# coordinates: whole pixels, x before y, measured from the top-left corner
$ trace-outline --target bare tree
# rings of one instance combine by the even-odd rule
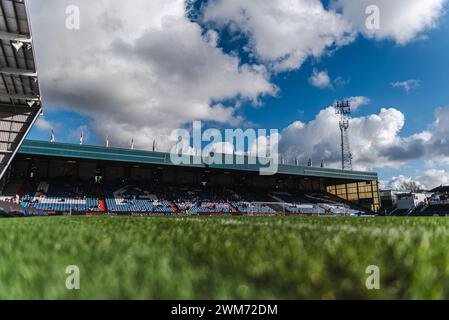
[[[409,191],[414,193],[415,192],[419,192],[424,191],[421,185],[418,183],[414,181],[408,181],[410,182],[403,181],[405,182],[402,182],[399,188],[402,191]]]

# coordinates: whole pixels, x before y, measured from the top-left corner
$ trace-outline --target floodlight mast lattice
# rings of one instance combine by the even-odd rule
[[[341,146],[342,166],[342,170],[347,170],[352,171],[352,164],[353,156],[350,149],[349,129],[350,125],[351,106],[349,101],[339,101],[335,105],[336,114],[340,116],[340,121],[339,123],[341,135]]]

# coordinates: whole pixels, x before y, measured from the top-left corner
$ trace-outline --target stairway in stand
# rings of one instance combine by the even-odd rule
[[[107,211],[107,207],[105,198],[103,189],[101,183],[97,184],[97,195],[99,200],[98,201],[98,207],[100,212],[102,213],[106,213]]]
[[[229,205],[232,213],[236,214],[239,213],[238,209],[233,204],[229,202]]]
[[[179,215],[180,213],[180,211],[176,204],[170,199],[166,198],[166,200],[169,204],[175,215]]]

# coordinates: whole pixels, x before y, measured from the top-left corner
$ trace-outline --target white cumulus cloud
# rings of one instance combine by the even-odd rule
[[[414,40],[423,36],[424,32],[437,26],[438,20],[444,12],[444,6],[448,0],[356,0],[334,0],[332,5],[341,11],[345,19],[351,23],[354,29],[361,33],[368,38],[373,38],[377,40],[392,40],[400,45],[404,45]],[[366,11],[369,6],[376,6],[379,10],[379,29],[367,28],[366,22],[368,17]]]
[[[268,73],[265,66],[241,64],[237,56],[225,54],[217,45],[217,33],[211,32],[204,35],[202,27],[186,18],[186,2],[182,0],[133,0],[132,4],[119,0],[47,0],[44,6],[31,1],[31,14],[42,88],[45,104],[49,109],[63,107],[80,112],[92,118],[91,126],[99,137],[109,136],[112,145],[127,146],[133,136],[137,148],[151,148],[153,139],[158,138],[159,146],[166,144],[172,129],[182,127],[194,120],[236,124],[243,120],[235,114],[239,104],[231,101],[246,100],[256,103],[262,95],[274,95],[277,89],[270,82]],[[81,15],[81,27],[78,31],[65,29],[65,10],[68,4],[78,5]],[[226,106],[219,101],[227,101]]]
[[[449,109],[440,109],[436,115],[437,119],[432,129],[409,136],[402,136],[401,132],[405,124],[405,115],[395,108],[382,108],[379,113],[360,117],[353,117],[350,121],[349,133],[351,150],[354,157],[354,168],[362,170],[377,168],[397,168],[411,160],[420,159],[433,154],[436,159],[445,159],[449,154],[447,146],[449,142],[443,138],[447,125],[441,126],[441,119],[445,116]],[[323,158],[331,167],[339,167],[341,162],[339,118],[332,106],[324,109],[311,121],[306,123],[299,121],[293,123],[282,131],[282,138],[280,144],[282,153],[291,161],[298,159],[304,163],[311,157],[316,164]],[[442,142],[440,147],[434,146]],[[359,98],[362,102],[365,99]]]
[[[425,173],[417,178],[423,185],[427,186],[427,189],[432,189],[441,186],[448,186],[449,184],[449,171],[445,170],[431,169],[426,171],[425,172]]]
[[[313,73],[309,79],[309,82],[314,86],[321,89],[329,88],[333,87],[332,86],[331,80],[327,71],[319,71],[315,69]]]
[[[346,44],[354,40],[354,35],[347,21],[343,19],[341,15],[332,10],[326,10],[319,0],[284,0],[280,1],[268,0],[211,0],[204,10],[204,21],[213,23],[219,27],[228,26],[234,30],[242,32],[249,37],[249,47],[260,60],[269,65],[276,71],[282,71],[298,69],[309,56],[319,57],[329,48]]]
[[[343,100],[348,100],[350,103],[352,111],[356,111],[361,107],[366,105],[370,103],[371,101],[368,97],[362,96],[353,96]]]
[[[449,185],[449,171],[445,170],[433,169],[429,169],[431,170],[426,170],[423,174],[416,177],[411,177],[402,175],[394,177],[388,181],[384,181],[380,182],[381,188],[384,190],[392,189],[390,190],[401,190],[405,187],[411,184],[416,186],[422,190],[431,190],[437,187],[441,186],[445,186]]]
[[[219,28],[226,26],[235,33],[240,32],[247,36],[249,43],[248,47],[258,59],[275,71],[285,71],[299,69],[308,57],[318,58],[342,46],[352,43],[359,34],[378,41],[391,40],[400,45],[404,45],[414,40],[425,37],[425,32],[437,26],[439,17],[444,13],[444,6],[447,0],[331,0],[329,6],[324,7],[320,0],[210,0],[203,11],[203,20]],[[374,5],[379,9],[379,29],[368,29],[366,23],[369,16],[366,12],[367,8]]]

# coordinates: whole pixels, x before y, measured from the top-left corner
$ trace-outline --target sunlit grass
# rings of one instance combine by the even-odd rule
[[[400,298],[449,298],[449,219],[443,218],[201,218],[66,217],[0,219],[0,299],[283,299]],[[78,265],[81,272],[81,291],[68,291],[65,286],[67,265]],[[365,289],[366,269],[370,265],[378,265],[381,271],[381,289],[372,291]]]

